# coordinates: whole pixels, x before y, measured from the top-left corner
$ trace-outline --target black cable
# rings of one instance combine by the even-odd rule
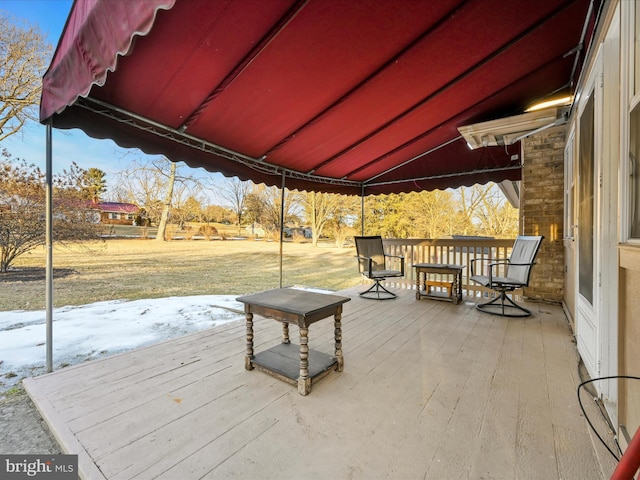
[[[592,430],[600,441],[614,458],[619,462],[620,460],[616,454],[611,450],[604,440],[599,434],[593,425],[588,416],[583,406],[580,395],[580,389],[584,386],[595,381],[615,379],[627,379],[640,380],[640,377],[630,376],[606,376],[592,379],[584,381],[578,386],[577,390],[578,402],[583,414],[589,425]]]
[[[613,436],[613,440],[617,449],[617,454],[621,456],[623,452],[617,437],[617,430],[612,423],[607,412],[606,407],[602,401],[598,396],[597,390],[594,388],[585,387],[585,390],[591,395],[598,410]],[[585,381],[585,379],[589,378],[587,370],[582,359],[580,359],[578,367],[580,381]]]

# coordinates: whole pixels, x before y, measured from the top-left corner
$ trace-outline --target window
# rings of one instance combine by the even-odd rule
[[[578,173],[580,179],[577,205],[579,216],[578,231],[579,293],[593,306],[594,254],[594,151],[594,97],[592,93],[580,117]]]

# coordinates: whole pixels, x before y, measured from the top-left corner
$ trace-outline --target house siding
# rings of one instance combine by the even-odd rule
[[[564,256],[563,233],[564,183],[564,163],[565,132],[563,128],[557,127],[532,136],[523,140],[523,157],[521,209],[521,230],[523,235],[545,235],[536,261],[536,265],[532,270],[530,285],[524,289],[524,296],[529,299],[558,303],[562,301],[564,293]]]
[[[640,322],[637,313],[640,308],[640,247],[624,245],[620,249],[620,283],[621,297],[619,329],[619,375],[637,376],[640,371],[640,357],[638,353],[638,338],[640,338]],[[631,437],[640,426],[640,382],[634,381],[624,381],[619,384],[619,422]],[[626,440],[625,435],[621,432],[620,437],[622,441]]]

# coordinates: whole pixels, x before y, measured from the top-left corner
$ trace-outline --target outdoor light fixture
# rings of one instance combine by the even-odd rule
[[[571,104],[573,100],[573,96],[566,96],[559,98],[541,102],[535,104],[529,108],[524,111],[526,112],[532,112],[545,109],[553,107],[566,106]]]

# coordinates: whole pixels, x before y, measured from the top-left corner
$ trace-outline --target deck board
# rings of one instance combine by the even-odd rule
[[[507,319],[478,312],[468,300],[458,305],[428,300],[416,301],[412,290],[400,290],[399,299],[379,302],[359,298],[356,290],[340,292],[353,298],[344,307],[342,326],[345,371],[331,372],[312,386],[311,394],[301,397],[294,386],[261,372],[244,370],[245,322],[236,322],[148,347],[64,369],[25,381],[25,387],[66,452],[80,454],[80,464],[87,478],[128,479],[261,478],[607,478],[614,466],[603,461],[577,405],[575,390],[579,381],[576,352],[569,327],[560,306],[529,304],[535,315],[525,319]],[[257,353],[281,341],[281,324],[255,316],[254,321],[254,346]],[[333,321],[316,322],[310,329],[309,347],[333,356]],[[291,327],[291,340],[297,342],[297,328]]]

